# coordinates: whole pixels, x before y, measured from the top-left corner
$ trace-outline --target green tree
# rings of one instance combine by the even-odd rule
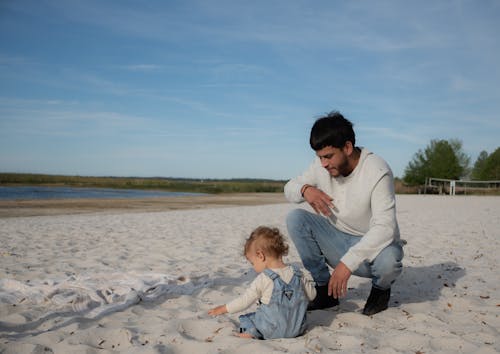
[[[450,139],[448,141],[452,148],[459,162],[459,164],[463,169],[461,173],[460,177],[463,177],[469,175],[471,171],[470,167],[470,157],[463,152],[462,149],[462,142],[458,139]]]
[[[405,167],[405,172],[403,178],[404,182],[411,185],[415,185],[424,184],[426,176],[428,176],[428,171],[427,173],[428,168],[426,158],[423,151],[419,150],[414,156],[412,162],[411,160],[406,168]]]
[[[409,163],[405,170],[405,174],[403,178],[406,183],[412,185],[425,184],[425,177],[430,177],[450,179],[458,179],[468,172],[470,158],[462,152],[462,142],[456,139],[448,141],[446,140],[431,140],[430,144],[426,147],[424,151],[420,150],[414,155],[413,159]]]
[[[479,177],[482,180],[500,180],[500,147],[498,147],[493,153],[488,156],[484,163],[484,167]]]
[[[489,155],[485,150],[481,151],[476,161],[475,161],[471,176],[473,180],[481,180],[481,176],[485,167],[486,161]]]

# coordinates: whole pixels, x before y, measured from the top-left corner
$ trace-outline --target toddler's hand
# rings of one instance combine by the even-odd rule
[[[214,316],[215,316],[227,313],[227,310],[226,305],[222,305],[208,311],[208,314]]]

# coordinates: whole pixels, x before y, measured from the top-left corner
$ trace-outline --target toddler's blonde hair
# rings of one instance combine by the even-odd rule
[[[254,230],[246,241],[244,248],[244,257],[253,249],[262,251],[265,255],[274,257],[279,258],[287,255],[288,253],[289,247],[286,242],[284,237],[281,233],[278,228],[273,228],[265,226],[259,226]]]

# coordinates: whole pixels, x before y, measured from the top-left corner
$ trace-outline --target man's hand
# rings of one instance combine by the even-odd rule
[[[328,285],[328,295],[338,299],[345,296],[347,292],[347,286],[348,280],[352,274],[345,264],[340,262],[335,268],[330,278]]]
[[[307,186],[303,194],[304,198],[318,214],[322,214],[329,217],[332,213],[331,208],[335,207],[332,202],[332,198],[321,190],[313,186]]]

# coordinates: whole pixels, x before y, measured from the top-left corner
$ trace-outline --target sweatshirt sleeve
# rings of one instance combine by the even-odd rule
[[[361,263],[366,260],[370,262],[387,246],[393,242],[399,235],[399,231],[396,218],[396,212],[393,177],[389,171],[381,177],[374,187],[371,197],[371,201],[372,217],[371,217],[368,231],[355,246],[352,247],[340,260],[352,271],[358,268]]]
[[[301,194],[301,190],[304,185],[307,184],[314,186],[317,186],[316,166],[317,162],[316,159],[303,174],[294,178],[290,180],[285,184],[284,191],[285,196],[287,200],[293,203],[300,203],[305,200]]]
[[[307,270],[303,269],[302,270],[303,275],[301,279],[304,290],[309,301],[313,301],[316,296],[316,292],[315,283],[311,275]]]
[[[262,296],[262,291],[265,287],[265,282],[267,277],[261,273],[254,280],[243,294],[237,298],[226,304],[227,311],[230,313],[234,313],[242,311],[257,302]]]

